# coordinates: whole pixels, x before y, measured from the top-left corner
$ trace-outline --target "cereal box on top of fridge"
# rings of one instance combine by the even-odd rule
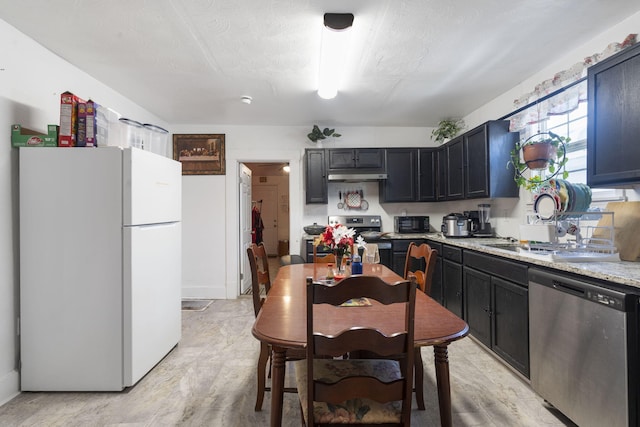
[[[58,142],[58,146],[63,147],[72,147],[76,145],[77,141],[77,108],[78,102],[83,102],[85,101],[72,93],[67,91],[61,94],[60,111],[60,124]]]

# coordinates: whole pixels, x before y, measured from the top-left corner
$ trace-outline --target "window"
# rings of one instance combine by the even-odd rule
[[[570,138],[570,142],[566,144],[567,160],[566,169],[569,173],[567,181],[574,183],[581,183],[586,184],[587,152],[586,146],[587,128],[587,110],[588,100],[576,96],[577,105],[568,105],[572,102],[567,100],[567,94],[562,92],[543,101],[541,105],[535,104],[518,115],[527,119],[520,131],[521,138],[525,139],[540,132],[552,132],[562,136]],[[592,189],[592,201],[597,205],[601,202],[626,200],[624,190],[614,189],[599,189]],[[586,93],[586,81],[584,81],[575,88],[581,93]]]

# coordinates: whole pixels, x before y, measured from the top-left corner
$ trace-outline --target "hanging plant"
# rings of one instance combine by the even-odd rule
[[[435,139],[436,142],[441,143],[456,136],[464,128],[465,124],[462,119],[445,119],[440,121],[437,128],[432,131],[431,135],[431,139]]]
[[[552,132],[548,132],[535,135],[523,141],[517,142],[510,154],[510,159],[507,164],[507,168],[513,165],[514,169],[514,181],[519,185],[530,191],[534,190],[542,184],[562,172],[562,179],[567,179],[569,172],[564,168],[568,160],[566,153],[566,149],[565,144],[570,142],[570,138],[561,136]],[[526,170],[533,170],[544,171],[540,174],[536,174],[527,178],[523,175]]]
[[[324,128],[322,131],[317,125],[314,125],[312,131],[307,136],[312,142],[316,142],[320,140],[326,139],[328,137],[335,137],[333,138],[341,137],[341,134],[335,132],[335,129]]]

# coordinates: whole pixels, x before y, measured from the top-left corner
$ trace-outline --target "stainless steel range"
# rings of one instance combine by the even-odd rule
[[[354,229],[357,234],[364,231],[381,231],[382,227],[381,216],[377,215],[355,215],[351,216],[328,216],[328,224],[332,226],[336,224],[341,224]]]
[[[351,216],[329,216],[328,221],[329,225],[341,224],[354,229],[356,233],[356,237],[361,233],[365,231],[373,231],[382,232],[382,223],[381,216],[377,215],[353,215]],[[392,260],[392,244],[390,240],[381,239],[376,240],[367,237],[366,241],[369,243],[374,243],[378,245],[381,265],[391,266]]]

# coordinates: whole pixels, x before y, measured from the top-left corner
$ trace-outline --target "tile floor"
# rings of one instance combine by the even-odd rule
[[[270,397],[268,392],[261,412],[254,412],[255,392],[255,368],[259,345],[250,333],[254,319],[250,295],[234,300],[216,300],[204,311],[183,311],[183,332],[181,341],[159,364],[136,385],[122,392],[102,393],[42,393],[26,392],[0,407],[0,427],[32,426],[199,426],[268,426]],[[469,337],[451,344],[449,352],[454,426],[573,426],[573,424],[538,397],[525,382]],[[416,426],[439,426],[433,362],[433,351],[424,347],[426,411],[413,410],[412,423]],[[284,401],[284,426],[301,426],[298,401],[296,394],[286,394]],[[287,385],[293,385],[292,377],[287,377]]]

